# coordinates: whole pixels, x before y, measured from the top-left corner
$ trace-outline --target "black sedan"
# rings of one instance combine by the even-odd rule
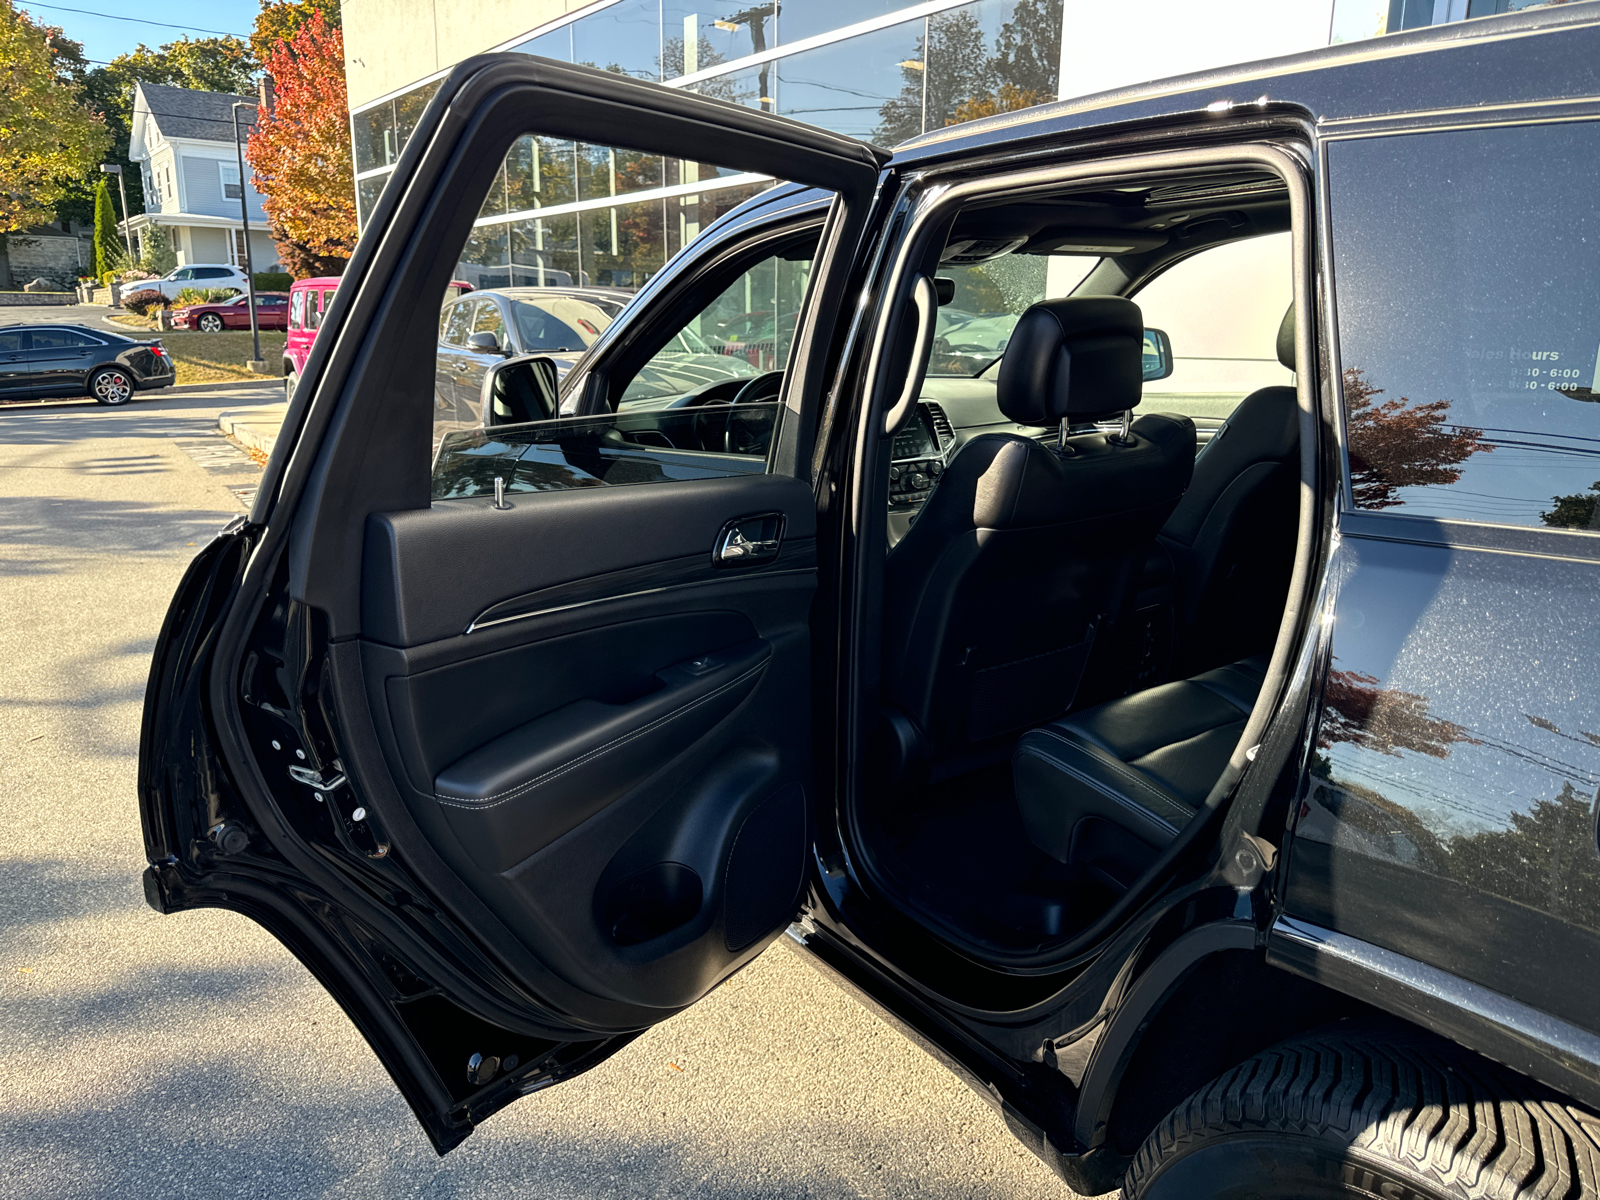
[[[175,381],[173,361],[158,340],[138,340],[103,330],[73,324],[11,326],[0,330],[0,401],[89,394],[102,405],[121,405],[131,399],[136,391],[168,387]]]

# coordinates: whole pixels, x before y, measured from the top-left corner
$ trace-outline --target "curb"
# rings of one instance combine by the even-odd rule
[[[219,414],[218,429],[246,448],[255,450],[270,456],[274,448],[287,407],[286,403],[229,410]]]

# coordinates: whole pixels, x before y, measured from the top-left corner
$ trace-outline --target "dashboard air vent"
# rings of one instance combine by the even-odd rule
[[[955,437],[953,428],[942,409],[936,404],[924,401],[925,405],[932,420],[939,442],[941,451],[946,451],[955,443]]]

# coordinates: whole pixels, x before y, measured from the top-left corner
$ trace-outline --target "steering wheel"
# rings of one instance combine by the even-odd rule
[[[763,453],[774,422],[767,414],[741,413],[740,406],[772,399],[779,394],[784,374],[783,370],[774,370],[754,376],[736,392],[728,406],[723,438],[724,450],[729,453],[744,454]]]

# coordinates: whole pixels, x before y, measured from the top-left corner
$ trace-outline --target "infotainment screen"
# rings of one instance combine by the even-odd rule
[[[927,411],[918,404],[911,418],[894,436],[892,451],[893,461],[933,457],[939,452]]]

